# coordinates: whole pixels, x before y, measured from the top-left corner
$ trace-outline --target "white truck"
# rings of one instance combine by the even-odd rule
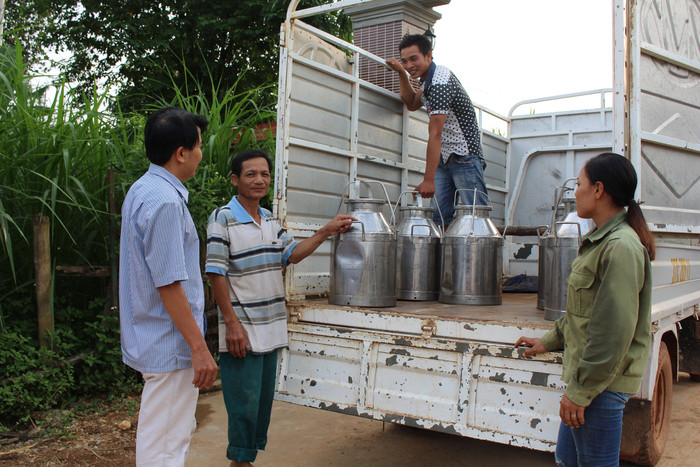
[[[700,56],[700,4],[695,0],[674,0],[663,4],[649,0],[611,0],[614,11],[614,88],[521,102],[506,117],[478,106],[478,120],[499,119],[507,129],[505,136],[482,130],[482,142],[488,164],[485,175],[493,208],[491,217],[497,225],[535,226],[549,223],[554,189],[576,174],[589,157],[610,150],[629,156],[640,177],[638,196],[657,243],[657,257],[653,264],[653,345],[642,387],[625,411],[622,458],[652,466],[662,454],[669,426],[672,386],[680,370],[700,379]],[[554,451],[559,422],[558,407],[564,385],[560,378],[562,354],[554,352],[527,359],[513,345],[520,335],[540,336],[553,326],[536,307],[536,294],[504,294],[501,306],[468,306],[402,301],[392,308],[359,308],[329,305],[327,298],[331,248],[328,242],[311,258],[286,270],[285,283],[289,314],[289,349],[281,353],[276,399],[292,403],[545,451]],[[305,238],[335,215],[347,183],[356,179],[379,180],[385,184],[392,202],[422,180],[428,121],[425,111],[408,112],[397,94],[363,80],[358,71],[362,62],[383,64],[385,60],[304,23],[303,18],[369,1],[344,0],[297,12],[298,0],[293,0],[282,28],[281,41],[274,211],[287,230],[297,238]],[[537,237],[505,236],[504,275],[537,275]],[[552,101],[569,101],[596,95],[598,104],[585,109],[531,112]]]

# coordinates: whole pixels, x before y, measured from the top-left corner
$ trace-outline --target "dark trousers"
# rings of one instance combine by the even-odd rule
[[[262,355],[248,355],[243,358],[234,358],[230,353],[221,353],[220,364],[223,395],[228,417],[228,438],[227,459],[241,462],[253,462],[257,455],[258,450],[264,450],[267,442],[267,436],[274,393],[277,368],[277,351]]]

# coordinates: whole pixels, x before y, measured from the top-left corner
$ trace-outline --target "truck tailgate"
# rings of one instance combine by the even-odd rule
[[[542,450],[553,450],[559,421],[557,416],[560,396],[564,386],[561,380],[561,353],[550,353],[529,359],[521,357],[523,350],[512,348],[519,335],[541,336],[552,324],[542,318],[543,313],[535,308],[535,294],[505,294],[503,306],[458,306],[429,302],[400,302],[396,308],[366,309],[328,305],[325,299],[290,303],[289,349],[281,352],[277,399],[313,407]]]

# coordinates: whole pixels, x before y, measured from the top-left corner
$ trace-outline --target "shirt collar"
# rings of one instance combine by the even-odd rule
[[[151,163],[148,170],[148,173],[162,178],[172,185],[178,192],[187,204],[188,200],[188,190],[178,178],[166,169],[164,167]]]
[[[254,222],[250,215],[240,203],[237,198],[236,194],[231,200],[228,205],[232,212],[236,220],[240,223],[249,223]],[[258,205],[258,212],[261,216],[261,218],[267,219],[268,217],[263,209]]]
[[[587,240],[591,242],[596,242],[600,240],[604,237],[610,232],[616,229],[621,223],[626,222],[626,211],[627,210],[623,209],[611,217],[604,225],[599,228],[595,228],[585,236],[584,235],[584,240]]]
[[[430,65],[424,81],[423,80],[419,80],[421,85],[423,86],[423,89],[428,89],[431,85],[436,68],[436,64],[433,60]]]

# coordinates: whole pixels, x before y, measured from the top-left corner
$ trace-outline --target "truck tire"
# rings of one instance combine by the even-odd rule
[[[656,464],[663,453],[668,436],[670,426],[672,395],[673,373],[670,355],[666,344],[662,342],[659,350],[658,367],[655,380],[653,400],[649,401],[631,398],[624,410],[623,430],[620,459],[646,466],[652,466]]]

